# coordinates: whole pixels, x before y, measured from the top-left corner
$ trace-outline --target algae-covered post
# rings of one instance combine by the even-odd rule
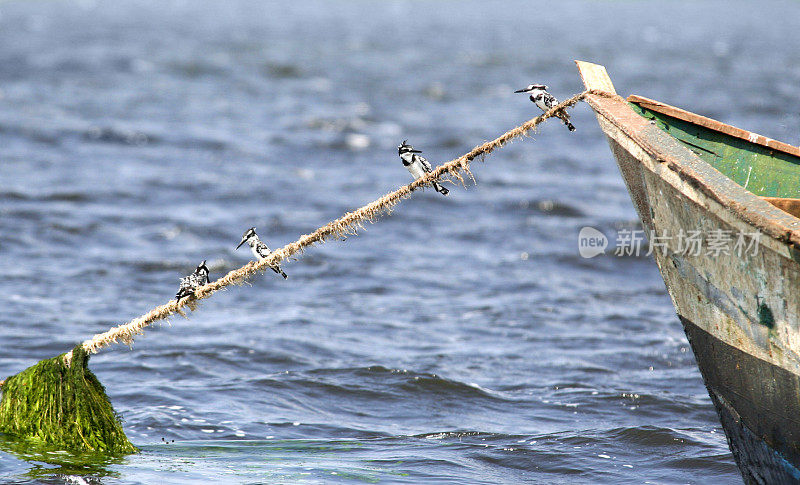
[[[118,415],[114,411],[103,386],[88,368],[88,353],[78,344],[72,351],[71,363],[67,366],[63,354],[43,361],[5,380],[2,387],[4,397],[0,403],[0,431],[23,438],[35,445],[69,450],[106,452],[110,454],[125,454],[137,451],[136,447],[129,441],[124,432]]]

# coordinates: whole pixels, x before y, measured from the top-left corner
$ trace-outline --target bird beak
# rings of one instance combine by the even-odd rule
[[[246,242],[246,239],[243,238],[239,244],[236,248],[238,250],[242,245],[243,244]]]
[[[523,93],[528,91],[525,89],[519,89],[521,90],[516,90],[515,93]]]
[[[409,152],[414,153],[422,153],[422,151],[418,150],[417,150],[411,149],[413,150],[409,150]]]

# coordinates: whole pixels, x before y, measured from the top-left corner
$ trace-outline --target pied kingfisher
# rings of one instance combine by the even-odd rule
[[[259,259],[265,258],[271,254],[270,248],[262,241],[259,238],[255,231],[255,227],[251,227],[243,234],[242,239],[236,249],[242,246],[246,242],[248,243],[254,256]],[[285,279],[289,278],[278,265],[270,266],[273,271],[281,275]]]
[[[548,86],[540,84],[531,84],[525,88],[515,91],[515,93],[530,93],[529,99],[539,107],[544,112],[548,111],[558,104],[557,99],[549,93],[547,92]],[[570,121],[569,115],[563,110],[556,114],[557,117],[562,120],[564,124],[568,127],[569,131],[575,131],[575,127]]]
[[[413,149],[413,146],[407,144],[407,140],[404,140],[402,144],[398,148],[398,152],[403,164],[414,177],[418,179],[428,173],[432,172],[432,168],[430,164],[425,158],[418,155],[421,151]],[[445,196],[449,195],[449,190],[434,180],[431,184],[436,191]]]
[[[209,277],[209,271],[206,265],[206,260],[203,260],[196,268],[193,273],[180,279],[180,286],[175,298],[179,301],[183,298],[189,296],[193,296],[196,289],[210,282]]]

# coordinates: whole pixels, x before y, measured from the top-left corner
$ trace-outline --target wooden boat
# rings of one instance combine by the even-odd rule
[[[731,450],[746,483],[800,483],[800,218],[800,149],[663,103],[638,96],[629,97],[590,95],[586,98],[606,136],[644,228],[659,244],[653,254],[692,348],[706,386],[723,425]],[[678,235],[692,231],[709,247],[726,234],[738,242],[737,235],[748,234],[750,240],[746,251],[709,252],[705,250],[687,252]],[[576,61],[586,88],[617,95],[603,66]]]

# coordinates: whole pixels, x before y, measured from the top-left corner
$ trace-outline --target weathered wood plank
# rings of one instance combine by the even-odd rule
[[[800,218],[800,199],[796,198],[763,197],[763,199],[787,213],[791,214],[796,217]]]
[[[604,66],[583,61],[575,60],[576,64],[585,86],[590,90],[599,90],[604,91],[610,94],[617,94],[610,78]]]

